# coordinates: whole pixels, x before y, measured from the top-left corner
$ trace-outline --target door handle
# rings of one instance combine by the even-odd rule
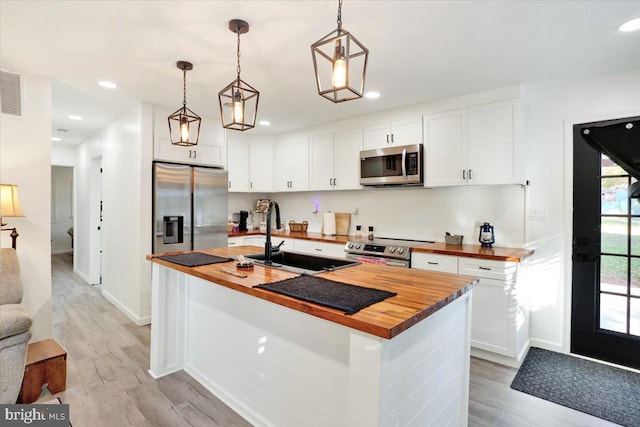
[[[406,161],[407,149],[403,149],[402,154],[402,175],[404,180],[408,179],[407,178]]]
[[[386,137],[386,141],[388,145],[389,143],[389,136],[387,133]]]
[[[472,171],[470,168],[468,171],[469,180],[473,179],[472,178]]]
[[[197,151],[195,150],[193,151],[194,155],[193,157],[194,159],[197,158]]]
[[[466,180],[466,170],[463,170],[463,175],[462,173],[463,177],[463,180]]]
[[[394,136],[395,135],[391,134],[391,143],[394,144]]]
[[[192,158],[192,150],[189,150],[189,158]]]

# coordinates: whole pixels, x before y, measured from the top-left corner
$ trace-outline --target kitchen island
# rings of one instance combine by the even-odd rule
[[[298,274],[257,265],[242,278],[226,274],[221,268],[235,270],[235,261],[198,267],[184,267],[150,256],[153,266],[151,355],[150,373],[156,378],[183,369],[254,425],[277,426],[385,426],[466,425],[468,406],[471,289],[476,285],[476,278],[368,264],[322,273],[317,276],[340,282],[391,291],[398,294],[349,316],[340,311],[253,287],[293,277]],[[200,251],[223,257],[261,252],[260,248],[248,246]]]

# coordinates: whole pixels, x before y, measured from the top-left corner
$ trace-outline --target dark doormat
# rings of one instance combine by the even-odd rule
[[[640,427],[640,374],[587,360],[534,347],[531,347],[512,383],[511,388],[624,426]]]

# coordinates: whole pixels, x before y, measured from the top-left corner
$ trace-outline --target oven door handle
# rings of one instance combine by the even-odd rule
[[[405,181],[406,180],[407,180],[406,158],[407,153],[407,149],[405,147],[402,152],[402,175]]]

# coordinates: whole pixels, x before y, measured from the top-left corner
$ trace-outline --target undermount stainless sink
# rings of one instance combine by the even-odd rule
[[[271,263],[269,267],[277,268],[292,272],[298,273],[315,274],[353,266],[360,264],[359,262],[338,258],[324,257],[292,252],[282,251],[271,254]],[[263,253],[245,256],[256,263],[265,265],[265,257]]]

